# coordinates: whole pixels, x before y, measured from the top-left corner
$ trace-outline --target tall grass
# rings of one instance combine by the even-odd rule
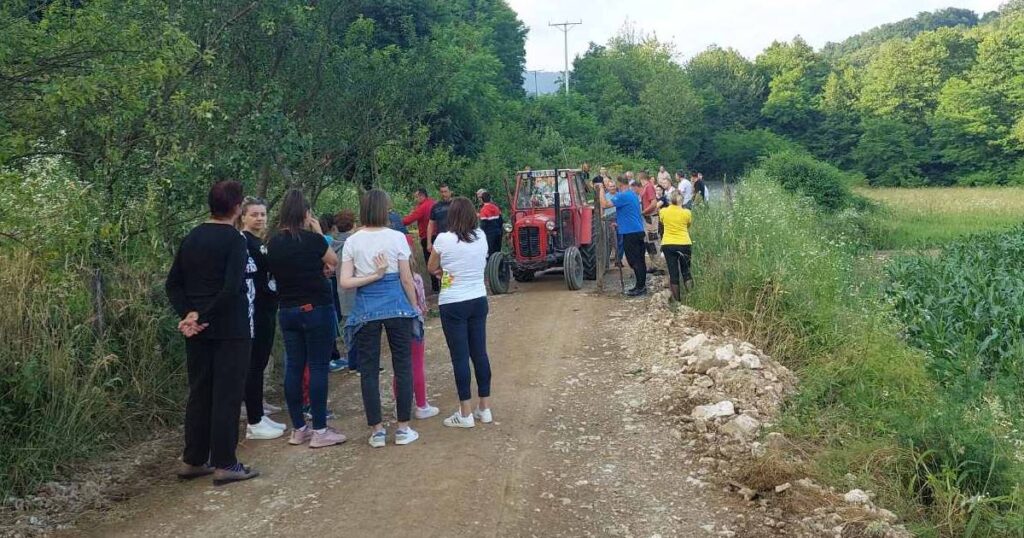
[[[1024,222],[1024,188],[1008,187],[948,187],[944,188],[857,188],[856,193],[879,203],[883,207],[871,219],[871,225],[877,232],[872,234],[872,243],[875,248],[890,250],[939,247],[953,240],[973,234],[994,231],[1004,231]]]
[[[25,249],[17,248],[0,255],[0,374],[0,468],[0,496],[26,493],[67,465],[101,451],[124,445],[174,414],[179,407],[182,380],[179,342],[167,330],[175,325],[166,318],[170,313],[163,305],[158,276],[133,264],[104,268],[103,303],[97,303],[93,284],[94,270],[67,260],[58,267]]]
[[[697,215],[694,231],[696,292],[689,299],[694,307],[720,313],[734,328],[800,373],[801,389],[786,410],[783,426],[790,434],[814,445],[816,468],[821,478],[839,485],[850,470],[879,494],[881,503],[897,510],[924,536],[1024,536],[1024,526],[1014,527],[1020,520],[1019,492],[1007,491],[996,500],[984,489],[999,480],[1013,479],[995,455],[1004,447],[991,421],[945,393],[928,371],[925,354],[908,346],[900,337],[900,328],[881,295],[881,276],[857,257],[861,216],[853,210],[823,213],[820,204],[787,191],[763,170],[757,170],[745,182],[732,207],[714,206]],[[978,481],[981,466],[991,469],[990,479]]]

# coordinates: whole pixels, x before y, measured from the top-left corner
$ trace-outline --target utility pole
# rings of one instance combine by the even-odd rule
[[[569,78],[568,74],[569,68],[568,41],[568,33],[574,25],[582,25],[582,20],[575,22],[571,22],[567,21],[562,23],[549,23],[549,27],[557,27],[564,33],[564,45],[565,67],[563,78],[565,93],[568,97],[569,87]]]
[[[538,75],[538,71],[534,69],[533,73],[535,85],[535,97],[539,97]]]

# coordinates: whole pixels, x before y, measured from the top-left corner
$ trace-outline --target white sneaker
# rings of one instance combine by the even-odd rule
[[[265,424],[270,426],[270,427],[278,429],[283,431],[287,429],[287,427],[285,424],[277,422],[271,419],[267,416],[263,416],[261,420],[261,424]]]
[[[490,408],[482,410],[478,408],[476,408],[473,413],[474,418],[482,422],[483,423],[488,424],[493,422],[492,413]]]
[[[468,416],[462,416],[460,411],[458,410],[443,421],[444,426],[459,428],[472,428],[476,425],[472,413]]]
[[[386,444],[386,430],[381,430],[371,434],[369,438],[369,444],[371,447],[378,448],[384,447]]]
[[[418,407],[414,410],[414,414],[415,418],[421,420],[430,418],[435,416],[439,414],[439,408],[432,406],[428,405],[422,408]]]
[[[418,433],[410,427],[407,426],[404,430],[402,429],[396,430],[395,435],[395,445],[407,445],[417,440],[419,437]]]
[[[253,425],[247,425],[246,432],[246,439],[259,440],[267,440],[279,438],[284,434],[284,430],[273,427],[261,421],[260,423]]]

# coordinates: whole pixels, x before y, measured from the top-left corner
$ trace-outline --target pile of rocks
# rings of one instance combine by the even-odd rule
[[[699,482],[724,482],[723,487],[737,494],[764,518],[760,525],[786,530],[785,534],[804,536],[850,536],[854,529],[867,536],[894,537],[911,536],[906,530],[895,524],[896,518],[891,512],[874,506],[868,493],[855,489],[846,494],[815,484],[811,479],[795,476],[791,479],[777,469],[761,477],[759,488],[738,482],[760,463],[799,472],[802,463],[783,434],[772,430],[785,399],[796,392],[799,380],[790,370],[751,344],[724,331],[718,334],[696,328],[696,312],[684,306],[667,307],[667,292],[655,294],[644,307],[628,339],[635,347],[632,352],[639,362],[635,369],[643,371],[645,391],[643,410],[665,418],[701,470],[692,479]],[[770,483],[776,472],[780,483]]]

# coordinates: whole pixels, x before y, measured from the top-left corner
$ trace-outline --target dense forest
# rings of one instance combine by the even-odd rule
[[[664,165],[734,179],[764,156],[784,151],[824,160],[875,185],[1024,184],[1024,1],[1014,0],[990,15],[951,9],[881,27],[817,51],[799,38],[774,43],[752,60],[729,48],[713,47],[689,59],[639,29],[627,27],[608,43],[594,44],[573,62],[570,94],[529,97],[523,88],[525,26],[503,0],[134,0],[13,0],[0,3],[0,334],[0,439],[0,466],[12,470],[0,478],[0,493],[28,488],[53,472],[54,464],[107,446],[111,429],[123,425],[129,436],[176,415],[181,395],[180,346],[160,285],[176,241],[204,215],[206,188],[217,179],[235,178],[274,204],[290,186],[304,189],[322,212],[351,206],[361,189],[379,185],[393,192],[401,210],[413,188],[448,183],[464,194],[486,185],[500,192],[503,179],[524,166],[577,165],[584,161],[620,169]],[[52,443],[56,431],[66,442]]]

